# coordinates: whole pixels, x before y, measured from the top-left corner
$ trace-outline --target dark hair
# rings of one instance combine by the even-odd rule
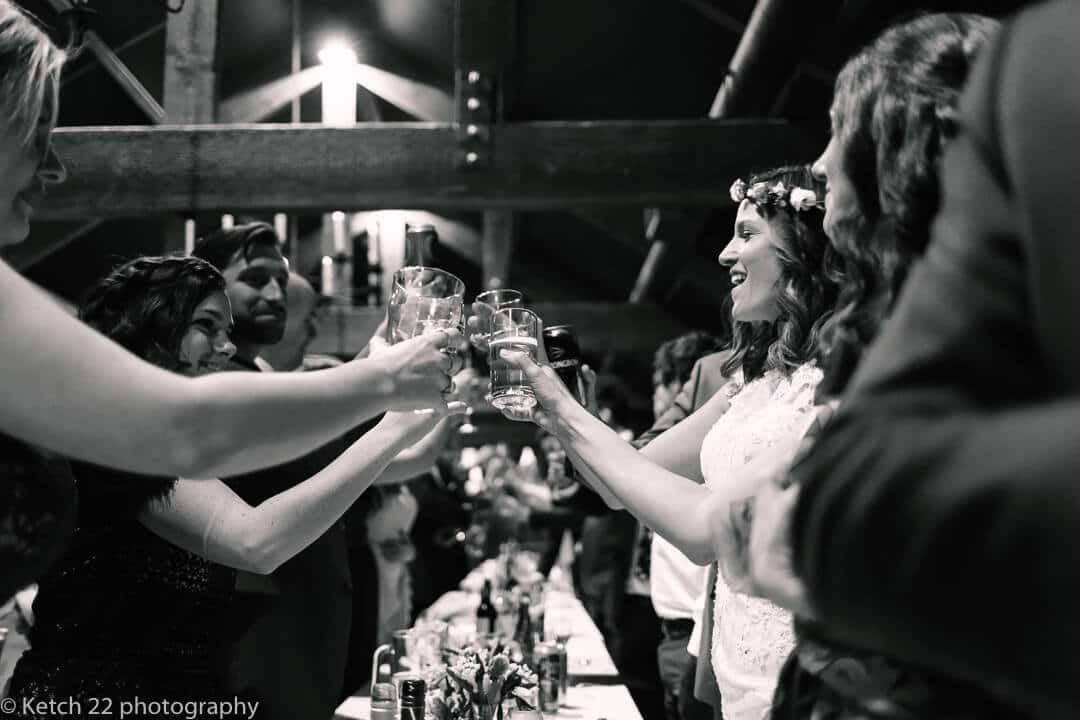
[[[252,249],[256,246],[272,247],[276,249],[280,247],[280,240],[274,228],[265,222],[252,222],[227,228],[220,228],[197,240],[191,255],[207,261],[222,272],[239,257],[249,261]]]
[[[865,347],[871,342],[904,282],[913,260],[924,252],[940,198],[938,169],[944,143],[956,133],[955,108],[976,54],[997,26],[994,20],[974,14],[944,13],[924,15],[889,29],[845,65],[836,81],[833,108],[833,132],[840,146],[840,160],[854,187],[856,206],[851,217],[840,219],[831,230],[831,239],[843,262],[845,279],[836,311],[822,332],[822,362],[827,375],[818,392],[826,395],[839,393],[845,387]]]
[[[702,331],[693,331],[661,344],[655,353],[653,365],[654,372],[660,374],[660,381],[665,385],[674,382],[685,383],[689,378],[695,363],[704,356],[720,351],[726,345],[722,339]]]
[[[88,292],[79,309],[79,318],[89,325],[138,356],[165,369],[177,371],[181,342],[195,308],[212,293],[225,290],[226,284],[222,275],[206,261],[192,257],[143,257],[128,262],[115,269]]]
[[[723,373],[729,377],[736,369],[742,369],[744,381],[759,377],[768,370],[776,369],[787,375],[816,356],[820,326],[836,302],[837,292],[834,253],[822,227],[823,212],[820,206],[797,212],[789,204],[761,203],[754,206],[784,241],[777,249],[780,268],[778,305],[780,314],[774,322],[733,322],[732,353],[722,366]],[[812,175],[809,166],[786,166],[755,175],[746,182],[751,186],[759,182],[777,183],[815,191],[818,197],[824,197],[824,185]]]

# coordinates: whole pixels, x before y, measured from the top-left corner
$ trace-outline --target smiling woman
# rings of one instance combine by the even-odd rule
[[[723,366],[727,376],[740,367],[749,380],[767,369],[794,369],[816,352],[819,330],[836,301],[838,261],[822,229],[822,207],[816,199],[824,195],[823,187],[806,166],[787,166],[756,175],[745,182],[738,180],[732,187],[732,199],[740,204],[732,239],[719,256],[719,262],[728,267],[732,285],[734,331],[732,353]]]
[[[134,472],[201,477],[242,473],[285,462],[311,451],[378,413],[394,409],[447,408],[442,391],[450,383],[442,350],[453,338],[453,331],[397,344],[380,357],[350,363],[323,373],[183,377],[141,359],[70,316],[33,285],[0,260],[0,464],[0,601],[35,579],[54,558],[62,544],[75,508],[75,492],[60,461],[43,458],[41,450]],[[10,246],[27,238],[33,202],[48,182],[62,180],[64,171],[50,149],[49,139],[57,114],[59,77],[66,54],[11,0],[0,0],[0,246]]]

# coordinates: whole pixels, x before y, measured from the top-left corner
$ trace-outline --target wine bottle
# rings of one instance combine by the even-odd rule
[[[481,594],[480,602],[477,608],[476,615],[476,631],[478,639],[495,633],[497,613],[495,608],[491,601],[492,585],[490,580],[485,580]]]

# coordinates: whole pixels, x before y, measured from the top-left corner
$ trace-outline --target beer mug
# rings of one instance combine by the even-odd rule
[[[393,285],[388,303],[388,342],[393,344],[433,330],[461,328],[463,317],[465,285],[459,278],[441,269],[419,266],[402,267],[393,274]]]

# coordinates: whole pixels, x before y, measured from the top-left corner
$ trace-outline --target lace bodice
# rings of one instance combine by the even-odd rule
[[[788,379],[775,370],[744,385],[738,375],[725,390],[731,397],[731,405],[706,436],[701,452],[702,470],[706,485],[719,491],[739,481],[741,472],[771,448],[794,449],[793,439],[801,438],[813,420],[814,392],[823,375],[814,365],[800,366]],[[731,591],[718,574],[716,589],[712,646],[712,659],[722,700],[724,720],[761,720],[767,718],[780,669],[795,644],[791,614],[763,599]]]

